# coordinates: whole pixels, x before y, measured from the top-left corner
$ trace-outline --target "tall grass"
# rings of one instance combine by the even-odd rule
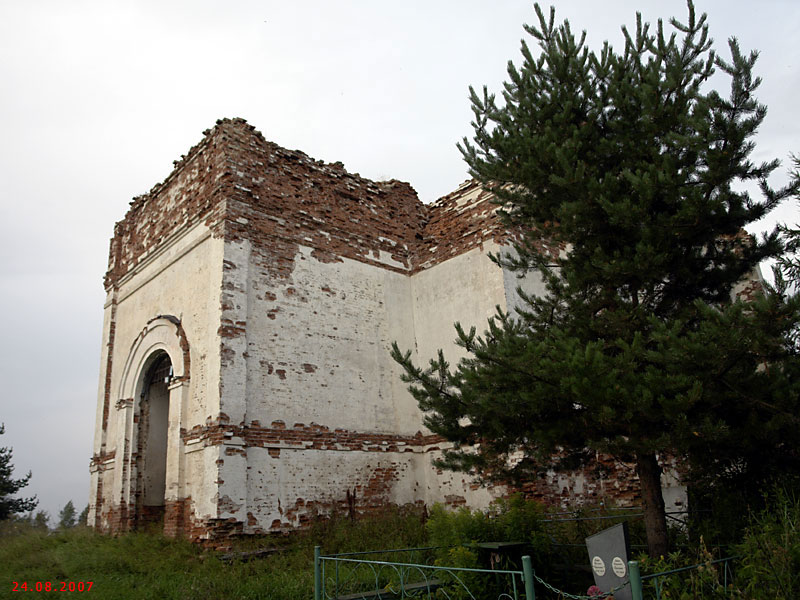
[[[321,544],[326,553],[419,545],[424,542],[424,531],[418,514],[393,510],[377,517],[354,521],[338,518],[317,522],[309,530],[284,538],[265,537],[237,542],[233,550],[245,550],[260,547],[282,546],[281,551],[264,558],[243,561],[223,562],[217,553],[203,549],[184,540],[168,539],[157,533],[138,532],[112,537],[82,527],[51,533],[31,528],[0,534],[0,598],[69,598],[189,600],[242,599],[308,600],[313,597],[313,547]],[[36,582],[50,582],[55,590],[64,582],[93,582],[89,592],[12,592],[15,581],[34,590]]]
[[[609,521],[558,521],[535,505],[513,498],[496,505],[487,513],[463,509],[453,512],[434,507],[426,529],[419,513],[388,509],[384,514],[352,521],[338,516],[314,522],[308,530],[283,537],[265,536],[234,541],[234,552],[277,546],[281,550],[262,559],[223,561],[219,554],[183,540],[168,539],[155,532],[140,532],[110,537],[82,527],[50,532],[19,522],[0,522],[0,598],[68,598],[190,600],[242,599],[309,600],[313,597],[313,546],[321,545],[325,554],[432,545],[448,546],[488,540],[525,542],[525,551],[536,556],[537,572],[551,582],[576,591],[584,584],[574,572],[557,568],[559,544],[574,544],[581,556],[575,564],[586,564],[582,538],[591,530],[604,527]],[[678,597],[698,597],[696,589],[724,593],[743,598],[795,598],[800,594],[800,498],[788,493],[773,494],[766,510],[750,515],[749,524],[735,549],[735,587],[724,589],[718,571],[706,568],[663,581],[664,589]],[[644,572],[654,572],[710,560],[711,555],[702,547],[702,557],[689,547],[653,563],[643,560]],[[438,550],[436,559],[452,566],[484,566],[473,548],[458,547]],[[91,582],[91,591],[13,592],[14,581],[34,591],[37,582],[59,589],[62,582]]]

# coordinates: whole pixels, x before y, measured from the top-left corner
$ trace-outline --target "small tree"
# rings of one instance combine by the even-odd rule
[[[75,527],[76,522],[76,510],[71,500],[69,500],[59,513],[59,528],[63,529]]]
[[[460,147],[473,175],[499,199],[501,217],[520,236],[513,252],[494,257],[495,262],[521,275],[535,271],[547,287],[544,296],[527,299],[527,306],[514,315],[498,312],[483,337],[457,326],[458,342],[469,355],[452,370],[441,352],[425,371],[413,364],[410,353],[393,348],[431,429],[457,444],[439,463],[445,467],[479,473],[485,478],[528,480],[549,469],[570,469],[585,463],[599,450],[634,464],[641,486],[650,554],[667,554],[667,531],[658,455],[671,455],[706,473],[757,466],[761,451],[778,448],[787,460],[796,458],[793,430],[799,405],[797,384],[783,368],[764,368],[765,364],[795,360],[784,344],[797,308],[776,302],[755,307],[731,301],[736,285],[750,277],[761,260],[782,253],[778,232],[754,240],[742,231],[800,189],[800,181],[776,191],[766,180],[779,161],[756,165],[749,160],[755,133],[767,110],[753,96],[760,82],[752,73],[757,54],[744,55],[731,38],[729,62],[714,53],[706,24],[689,1],[688,23],[670,20],[676,32],[668,35],[660,20],[654,34],[638,15],[635,33],[624,29],[625,49],[618,55],[607,43],[597,55],[574,36],[567,22],[556,27],[553,8],[547,18],[537,4],[538,27],[525,26],[541,48],[538,57],[522,42],[523,67],[510,65],[501,103],[484,88],[482,96],[471,90],[475,136]],[[707,87],[715,68],[730,77],[731,89],[728,99]],[[759,184],[761,200],[738,188],[747,181]]]
[[[87,526],[88,522],[89,505],[87,504],[80,514],[78,518],[78,526]]]
[[[48,513],[44,510],[40,510],[35,513],[31,513],[30,520],[31,526],[37,529],[48,530],[50,517]]]
[[[24,512],[31,511],[37,506],[38,502],[35,496],[27,499],[16,498],[12,498],[18,491],[28,485],[31,477],[31,472],[21,479],[12,479],[14,468],[11,463],[12,453],[12,448],[0,448],[0,520],[4,520],[15,514]],[[0,436],[5,432],[4,425],[0,425]]]

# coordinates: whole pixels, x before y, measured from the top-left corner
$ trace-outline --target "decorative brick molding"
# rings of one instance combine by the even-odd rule
[[[214,422],[182,431],[182,440],[186,443],[198,440],[207,445],[221,445],[231,438],[241,438],[248,447],[327,450],[336,451],[397,452],[427,452],[439,450],[439,444],[444,443],[444,439],[437,435],[418,433],[414,435],[404,435],[350,431],[339,429],[331,429],[323,425],[298,423],[289,428],[281,421],[274,421],[270,427],[262,427],[257,421],[245,426],[235,426],[218,419]]]

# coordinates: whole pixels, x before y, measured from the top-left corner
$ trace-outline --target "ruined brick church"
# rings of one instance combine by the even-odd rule
[[[388,351],[391,341],[413,351],[417,364],[424,364],[441,347],[452,362],[459,358],[453,322],[482,328],[497,306],[510,311],[518,304],[517,286],[535,294],[542,286],[534,277],[522,280],[492,263],[487,255],[509,241],[488,194],[472,181],[430,205],[423,204],[409,184],[398,181],[374,182],[347,172],[341,163],[327,164],[270,142],[242,119],[222,120],[177,164],[165,181],[134,200],[124,219],[115,225],[106,277],[102,356],[91,473],[90,524],[115,532],[162,520],[166,534],[205,538],[234,533],[257,533],[298,528],[314,515],[335,509],[365,512],[390,504],[435,503],[484,507],[506,489],[478,487],[466,474],[439,471],[430,462],[447,443],[429,432]],[[629,471],[609,462],[604,478],[588,472],[549,476],[527,491],[553,504],[610,498],[626,504],[636,500],[639,485]],[[668,505],[681,495],[665,478],[665,495]]]

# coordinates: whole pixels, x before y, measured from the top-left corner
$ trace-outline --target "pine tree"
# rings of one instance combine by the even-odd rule
[[[623,28],[625,48],[618,54],[606,43],[597,55],[574,36],[567,21],[556,27],[553,8],[547,18],[537,4],[538,26],[525,26],[541,48],[536,57],[523,41],[521,69],[510,63],[501,103],[484,88],[481,96],[471,89],[475,135],[460,146],[472,175],[497,197],[502,217],[519,238],[512,252],[493,257],[497,263],[522,275],[537,272],[548,290],[514,315],[498,313],[482,336],[457,326],[458,342],[469,354],[452,370],[441,353],[424,371],[394,345],[393,356],[402,365],[430,429],[457,444],[441,461],[444,467],[478,473],[485,478],[527,480],[546,470],[575,468],[601,451],[634,464],[641,483],[649,550],[653,556],[667,553],[667,535],[658,456],[671,456],[708,473],[737,467],[741,458],[734,438],[764,449],[777,445],[759,441],[755,425],[771,422],[771,431],[784,437],[798,405],[798,392],[783,369],[763,369],[766,360],[789,360],[783,342],[787,327],[761,330],[770,307],[749,308],[741,301],[731,302],[736,285],[749,277],[763,259],[781,254],[782,245],[777,231],[756,240],[742,230],[799,190],[798,180],[776,191],[766,181],[780,163],[752,164],[753,137],[767,110],[753,96],[760,82],[752,73],[757,54],[743,55],[735,39],[729,40],[730,60],[724,60],[713,51],[704,14],[698,19],[690,1],[688,23],[670,21],[676,32],[668,35],[660,20],[654,33],[638,14],[635,32]],[[732,88],[728,99],[707,87],[715,68],[728,76]],[[754,198],[740,186],[753,181],[759,184],[762,198]],[[791,321],[796,307],[772,306]]]
[[[76,522],[76,510],[72,501],[70,499],[59,513],[59,528],[63,529],[75,527]]]
[[[0,448],[0,521],[7,519],[15,514],[33,510],[38,503],[35,496],[27,499],[13,498],[11,497],[28,484],[32,474],[29,472],[25,477],[15,480],[11,478],[14,468],[11,463],[12,453],[12,448]],[[0,436],[5,432],[4,425],[0,425]]]
[[[50,517],[46,511],[40,510],[35,513],[31,513],[29,521],[30,519],[31,526],[37,529],[48,530]]]
[[[78,518],[78,525],[83,526],[88,526],[88,518],[89,508],[88,503],[80,514]]]

